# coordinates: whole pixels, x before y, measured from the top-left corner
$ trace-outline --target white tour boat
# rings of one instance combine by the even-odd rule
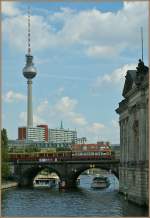
[[[33,186],[36,187],[47,187],[51,188],[56,186],[58,183],[59,178],[57,176],[51,175],[53,176],[49,175],[50,176],[46,175],[48,176],[44,175],[40,175],[38,176],[34,179]]]
[[[110,183],[108,178],[106,177],[100,176],[96,176],[95,178],[94,176],[91,186],[91,188],[98,189],[106,188],[109,187]]]

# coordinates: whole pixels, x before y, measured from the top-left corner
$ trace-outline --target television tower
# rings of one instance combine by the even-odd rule
[[[27,80],[27,127],[33,127],[33,119],[32,102],[32,80],[36,75],[37,74],[36,69],[34,66],[33,61],[32,63],[33,59],[33,56],[31,54],[31,50],[30,43],[31,39],[30,38],[31,34],[30,29],[30,8],[28,8],[28,51],[26,57],[26,64],[24,68],[23,69],[23,74],[24,76]]]

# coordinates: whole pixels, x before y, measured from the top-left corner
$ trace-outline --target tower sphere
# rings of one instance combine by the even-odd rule
[[[34,66],[33,61],[32,63],[33,57],[33,56],[28,54],[27,56],[26,54],[26,64],[24,68],[23,69],[23,74],[25,78],[30,79],[34,78],[36,75],[37,74],[36,69]]]

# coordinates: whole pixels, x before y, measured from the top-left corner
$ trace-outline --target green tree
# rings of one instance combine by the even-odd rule
[[[60,147],[56,148],[56,151],[71,151],[71,148],[67,147]]]
[[[25,149],[25,152],[30,152],[28,153],[33,152],[39,152],[41,150],[35,145],[29,145],[31,146],[27,146]]]
[[[2,179],[7,179],[7,177],[9,176],[9,172],[8,157],[8,140],[7,133],[6,129],[3,128],[1,131],[1,171]]]

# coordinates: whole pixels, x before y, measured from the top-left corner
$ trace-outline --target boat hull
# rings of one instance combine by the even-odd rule
[[[109,187],[110,183],[108,179],[105,177],[95,177],[93,180],[92,185],[91,183],[91,188],[96,189],[103,189]]]
[[[110,184],[93,184],[92,183],[91,188],[96,189],[104,189],[110,186],[108,185]]]

